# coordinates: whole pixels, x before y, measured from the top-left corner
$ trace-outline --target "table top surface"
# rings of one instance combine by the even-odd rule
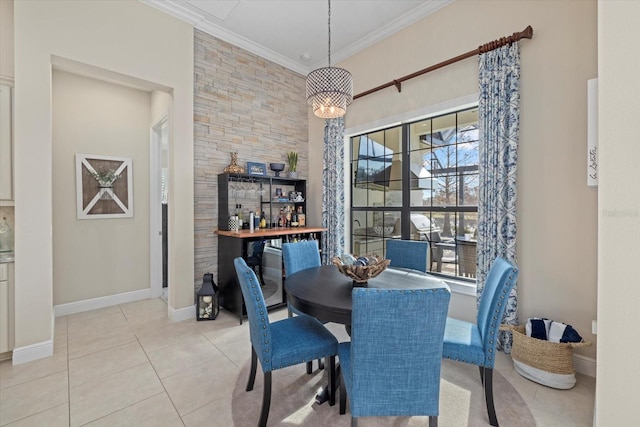
[[[289,303],[299,310],[326,322],[333,322],[350,325],[351,320],[353,280],[338,272],[336,265],[326,265],[299,271],[286,278],[285,283]],[[410,289],[449,288],[443,280],[428,274],[413,270],[396,268],[388,268],[378,276],[368,281],[367,288],[396,289]]]

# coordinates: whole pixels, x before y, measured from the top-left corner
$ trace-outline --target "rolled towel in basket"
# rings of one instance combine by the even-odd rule
[[[543,340],[548,340],[550,325],[552,321],[548,319],[544,318],[529,318],[525,326],[526,335],[531,337]]]
[[[583,339],[573,327],[560,322],[552,321],[549,330],[548,341],[553,342],[560,343],[577,342],[581,342]]]

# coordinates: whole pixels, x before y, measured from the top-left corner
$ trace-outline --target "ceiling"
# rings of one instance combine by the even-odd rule
[[[324,0],[139,0],[147,4],[192,24],[196,28],[299,73],[307,74],[310,70],[328,65],[328,2]],[[455,0],[333,0],[331,4],[331,63],[336,64],[445,6]]]

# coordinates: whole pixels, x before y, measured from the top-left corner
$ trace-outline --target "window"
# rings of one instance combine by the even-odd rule
[[[465,110],[351,137],[351,213],[352,225],[351,246],[354,254],[384,256],[387,239],[398,238],[431,241],[430,272],[465,279],[475,279],[478,193],[478,117],[477,108]]]

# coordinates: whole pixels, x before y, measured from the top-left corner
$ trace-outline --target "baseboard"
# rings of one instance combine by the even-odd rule
[[[22,347],[13,348],[12,363],[13,365],[17,365],[43,358],[48,357],[53,355],[53,340],[50,340]]]
[[[597,364],[596,360],[591,358],[576,354],[574,354],[573,357],[574,367],[576,372],[592,377],[596,378],[596,368]]]
[[[83,312],[87,311],[135,301],[151,298],[151,288],[101,297],[58,305],[54,306],[54,312],[56,317]]]
[[[181,321],[190,319],[195,317],[195,305],[194,305],[179,309],[175,309],[169,304],[169,318],[173,321]]]

